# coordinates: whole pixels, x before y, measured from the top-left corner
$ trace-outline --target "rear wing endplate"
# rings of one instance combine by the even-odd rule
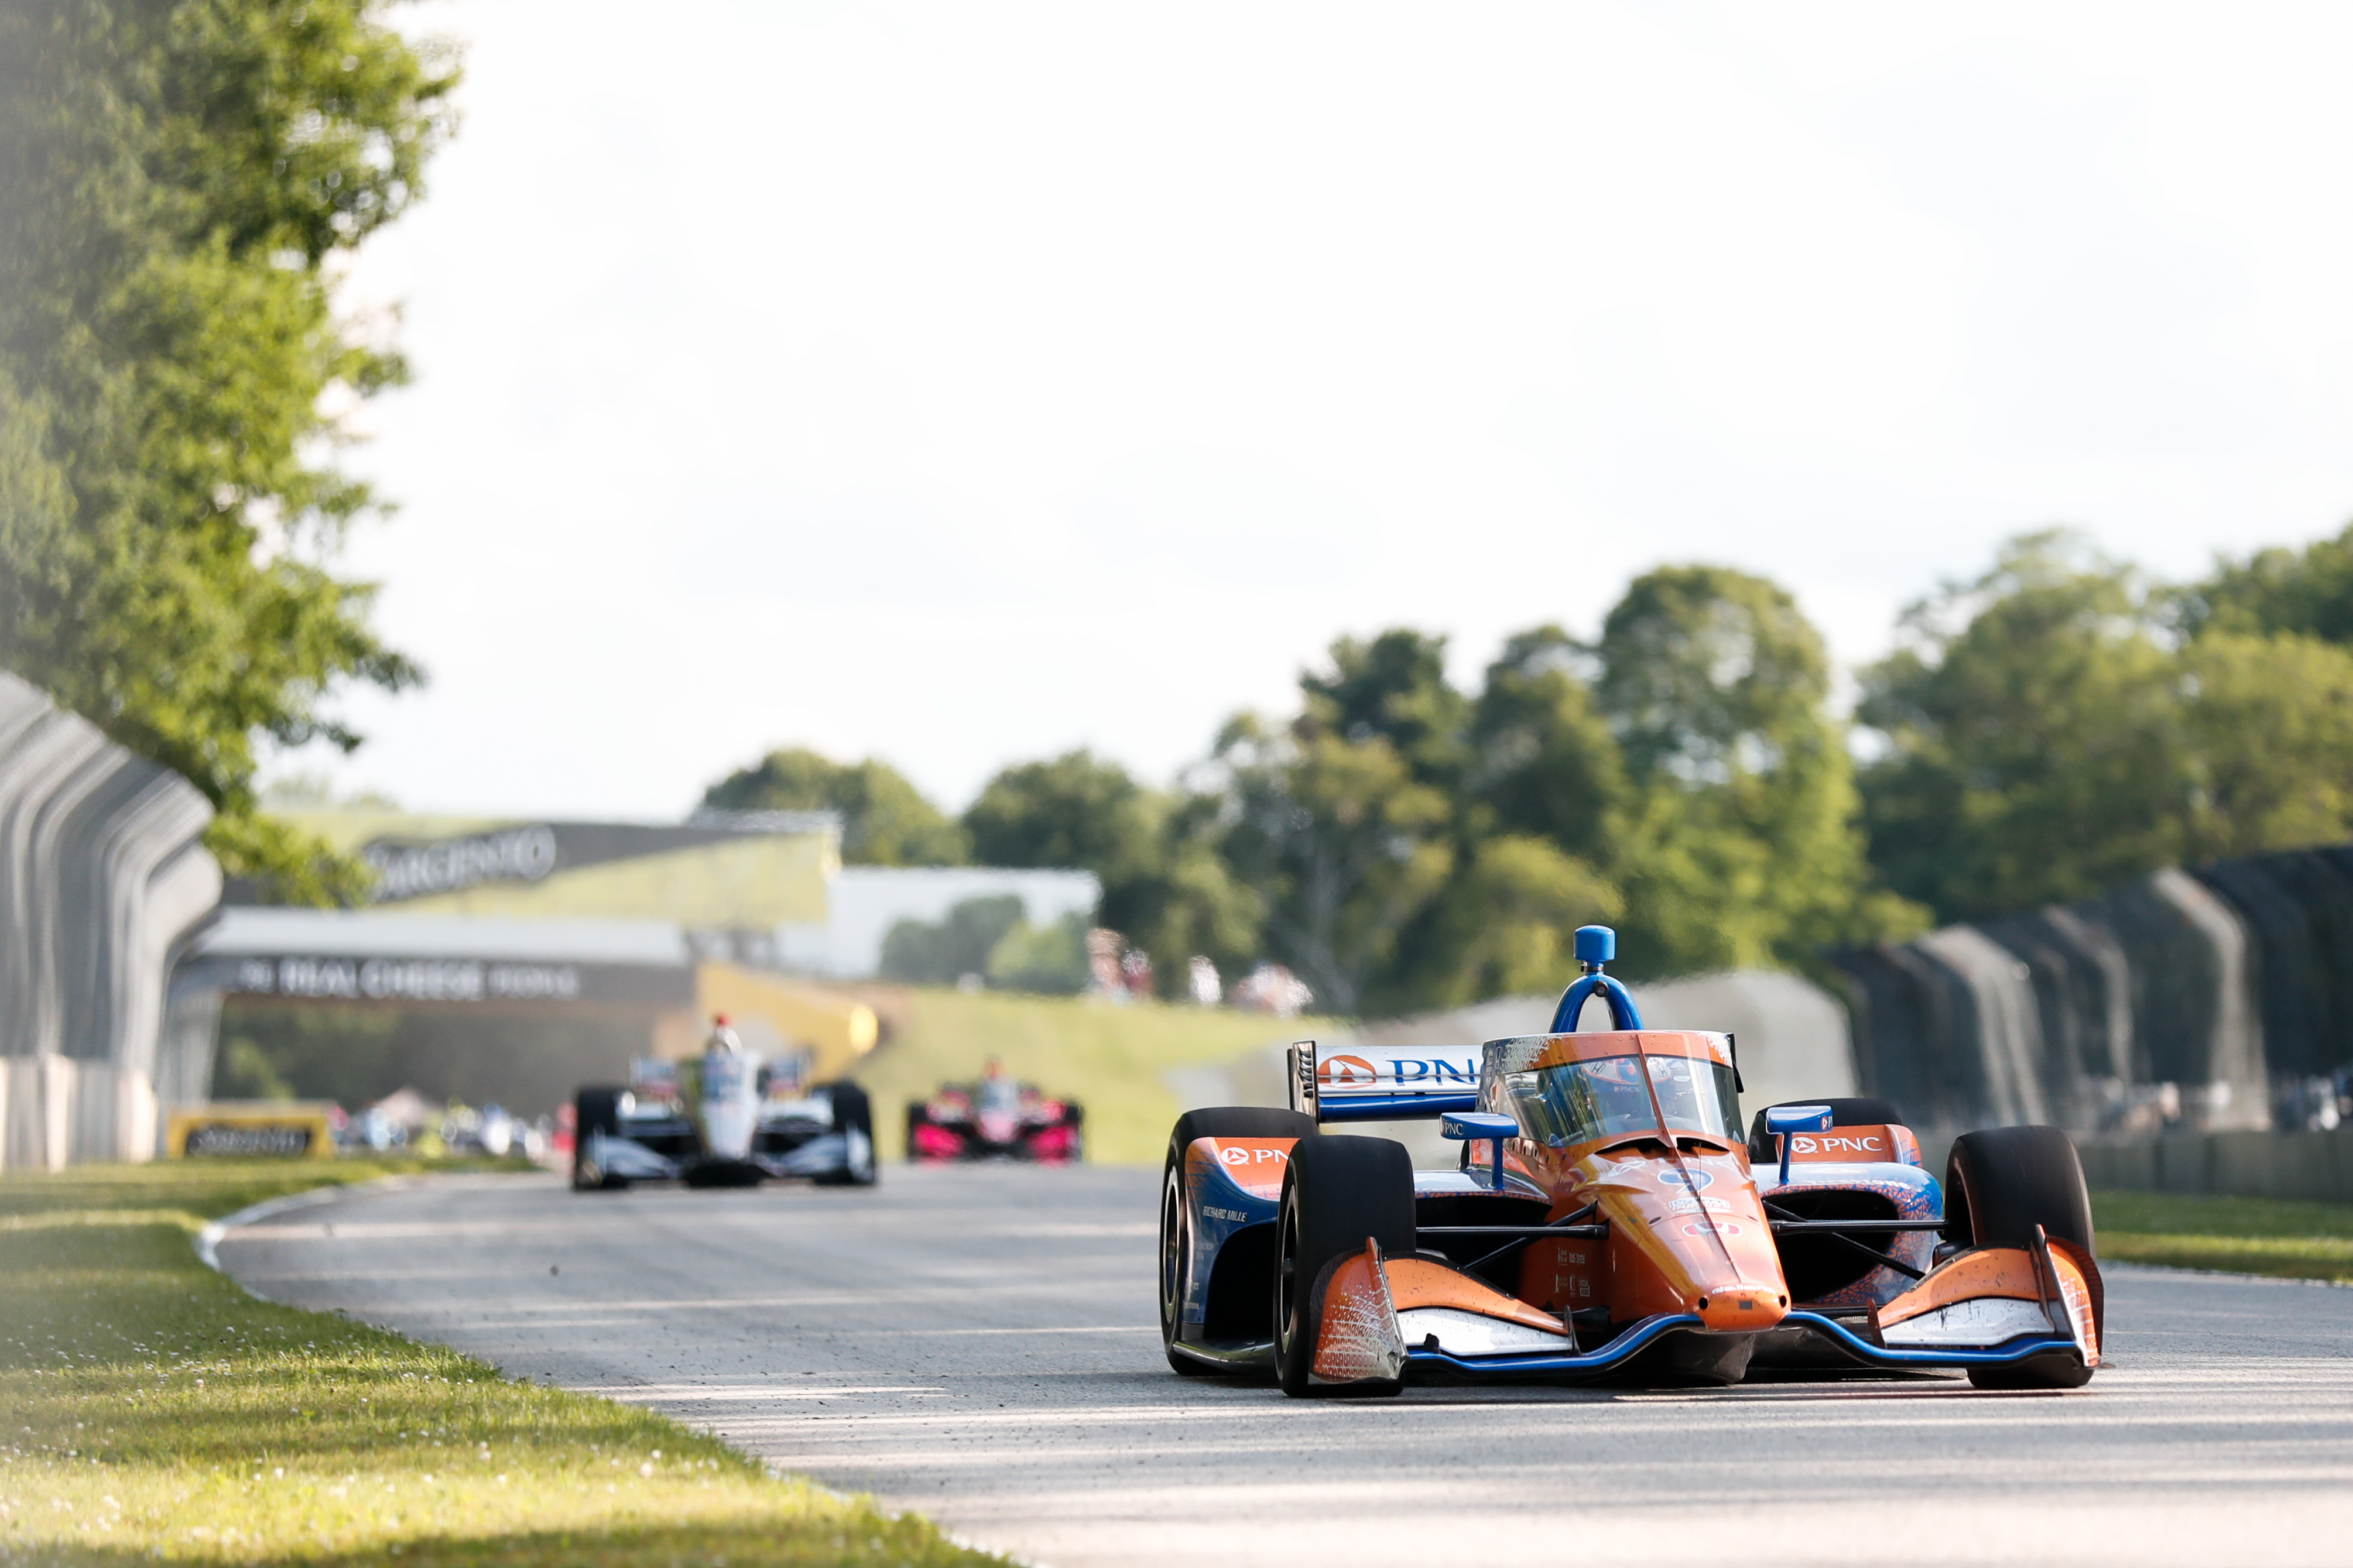
[[[1437,1118],[1448,1113],[1477,1110],[1482,1048],[1476,1046],[1331,1047],[1310,1040],[1293,1043],[1288,1049],[1290,1107],[1324,1122]]]

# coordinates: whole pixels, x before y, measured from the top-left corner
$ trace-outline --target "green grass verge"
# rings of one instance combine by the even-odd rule
[[[2098,1251],[2103,1258],[2147,1264],[2353,1283],[2353,1205],[2302,1201],[2104,1191],[2092,1194]]]
[[[1331,1019],[1292,1019],[1158,1003],[1114,1006],[1082,1000],[923,989],[863,989],[888,1023],[890,1040],[859,1066],[857,1077],[873,1097],[878,1145],[886,1159],[903,1158],[905,1104],[927,1096],[944,1081],[972,1079],[991,1056],[1000,1058],[1010,1075],[1038,1083],[1047,1093],[1077,1099],[1085,1109],[1089,1159],[1099,1163],[1158,1165],[1179,1105],[1159,1076],[1166,1068],[1220,1063],[1258,1048],[1345,1028]]]
[[[768,1474],[756,1463],[668,1419],[619,1404],[505,1380],[485,1364],[331,1316],[260,1303],[199,1263],[191,1240],[204,1222],[261,1199],[317,1185],[422,1168],[419,1161],[114,1166],[0,1179],[0,1563],[111,1564],[158,1559],[249,1563],[733,1565],[909,1563],[971,1568],[1002,1561],[953,1546],[930,1523]]]

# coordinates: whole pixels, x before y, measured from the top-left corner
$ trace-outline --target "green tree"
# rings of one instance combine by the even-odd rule
[[[1412,985],[1383,983],[1398,966],[1400,938],[1442,893],[1454,865],[1451,802],[1440,790],[1417,781],[1409,765],[1385,735],[1355,738],[1332,732],[1308,719],[1282,729],[1247,714],[1230,722],[1219,738],[1215,758],[1224,775],[1229,826],[1222,845],[1238,878],[1259,894],[1272,949],[1317,992],[1318,1005],[1345,1014],[1412,1000]]]
[[[702,800],[705,808],[725,811],[829,810],[842,816],[842,858],[847,865],[935,866],[964,864],[967,856],[964,832],[897,771],[879,759],[839,764],[806,747],[780,750],[709,786]]]
[[[1811,965],[1826,943],[1917,928],[1918,913],[1871,887],[1844,727],[1830,712],[1830,666],[1820,637],[1785,591],[1764,579],[1724,567],[1662,567],[1636,580],[1607,617],[1598,648],[1597,698],[1625,757],[1634,800],[1607,867],[1626,898],[1628,929],[1621,943],[1627,972],[1637,974],[1766,964]]]
[[[1608,859],[1617,820],[1630,802],[1624,761],[1584,671],[1591,656],[1556,626],[1546,626],[1512,636],[1488,670],[1471,718],[1468,792],[1478,830],[1538,837],[1592,865]]]
[[[1146,788],[1116,763],[1081,749],[1057,758],[1009,766],[989,781],[962,818],[977,863],[1001,867],[1082,868],[1095,873],[1103,888],[1097,918],[1152,954],[1157,984],[1165,994],[1181,994],[1189,957],[1200,953],[1229,968],[1253,956],[1258,938],[1258,901],[1231,875],[1218,851],[1214,803]]]
[[[2353,651],[2298,635],[2255,637],[2216,631],[2200,637],[2182,651],[2185,730],[2194,762],[2184,837],[2189,859],[2201,859],[2353,839]]]
[[[1423,771],[1424,781],[1449,788],[1452,871],[1443,890],[1404,930],[1377,990],[1401,1007],[1453,1005],[1499,994],[1556,989],[1576,973],[1570,938],[1576,924],[1618,916],[1623,902],[1599,866],[1613,852],[1613,832],[1628,795],[1622,761],[1585,676],[1591,658],[1557,627],[1546,626],[1514,635],[1489,668],[1475,700],[1428,689],[1440,677],[1438,638],[1419,639],[1430,655],[1407,710],[1440,720],[1394,735],[1441,762]]]
[[[998,942],[988,955],[986,977],[992,987],[1036,994],[1071,995],[1083,992],[1092,975],[1086,942],[1089,922],[1083,914],[1073,913],[1046,926],[1031,926],[1025,921],[1016,924]]]
[[[2327,543],[2306,552],[2318,583],[2299,583],[2297,558],[2270,551],[2215,584],[2177,595],[2063,531],[2012,540],[1983,577],[1947,586],[1906,613],[1907,645],[1865,674],[1862,719],[1884,736],[1888,752],[1862,777],[1874,858],[1891,885],[1957,920],[2089,896],[2124,879],[2170,864],[2353,837],[2353,650],[2274,626],[2327,625],[2327,580],[2340,555]]]
[[[367,628],[370,589],[333,572],[346,528],[375,504],[367,488],[334,467],[346,408],[403,378],[406,368],[369,325],[338,318],[332,298],[335,262],[417,199],[427,157],[448,132],[455,68],[447,54],[404,41],[373,0],[19,0],[0,9],[0,658],[127,745],[188,775],[220,809],[210,842],[231,871],[269,877],[285,895],[315,899],[358,890],[359,869],[259,811],[253,785],[259,743],[358,742],[326,710],[333,690],[354,679],[397,690],[419,677]]]
[[[2353,645],[2353,525],[2339,533],[2298,551],[2274,546],[2238,562],[2221,561],[2208,579],[2179,595],[2180,616],[2189,631],[2201,633],[2209,629],[2256,634],[2295,633],[2341,645]]]
[[[967,974],[986,974],[993,955],[1008,937],[1024,927],[1024,908],[1018,894],[1002,894],[966,900],[954,906],[937,924],[910,920],[900,921],[885,935],[880,968],[882,979],[911,984],[949,984]]]
[[[1012,765],[991,778],[961,818],[977,863],[1000,867],[1085,868],[1110,881],[1129,878],[1159,859],[1159,813],[1150,793],[1118,764],[1082,749],[1053,759]]]
[[[1905,613],[1903,647],[1863,674],[1860,719],[1884,737],[1888,751],[1863,775],[1873,858],[1890,885],[1952,921],[2087,896],[2123,878],[2178,861],[2188,849],[2183,810],[2194,770],[2175,658],[2160,639],[2163,603],[2144,577],[2066,532],[2044,531],[2011,540],[1982,577],[1947,584]]]
[[[1477,841],[1431,911],[1412,1006],[1451,1006],[1498,995],[1540,993],[1562,988],[1578,973],[1573,952],[1573,932],[1580,925],[1620,919],[1624,901],[1615,887],[1588,863],[1565,853],[1546,837],[1509,834]]]
[[[1451,791],[1457,784],[1464,764],[1469,701],[1446,679],[1444,663],[1447,638],[1397,627],[1378,634],[1368,642],[1343,637],[1331,647],[1329,669],[1305,671],[1300,678],[1304,722],[1354,742],[1383,739],[1421,783]]]

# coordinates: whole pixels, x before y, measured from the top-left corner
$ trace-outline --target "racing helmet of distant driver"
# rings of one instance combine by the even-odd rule
[[[744,1049],[741,1040],[730,1026],[728,1015],[716,1013],[713,1017],[712,1026],[704,1047],[705,1055],[741,1055]]]

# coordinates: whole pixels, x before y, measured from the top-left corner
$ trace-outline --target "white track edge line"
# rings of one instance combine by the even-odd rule
[[[393,1190],[417,1184],[424,1178],[396,1173],[360,1183],[335,1183],[262,1201],[202,1226],[194,1241],[195,1255],[207,1268],[227,1278],[257,1300],[268,1300],[226,1273],[217,1258],[216,1247],[230,1231],[290,1210],[320,1205],[361,1193]]]

